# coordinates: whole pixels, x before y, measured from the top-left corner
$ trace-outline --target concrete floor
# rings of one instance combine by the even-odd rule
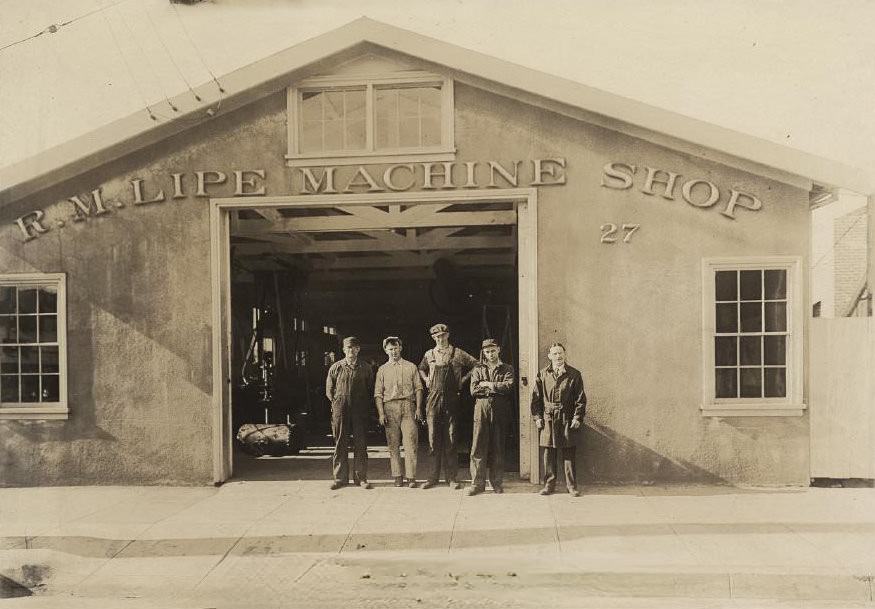
[[[232,481],[219,488],[124,487],[0,488],[0,597],[4,607],[358,607],[486,607],[790,607],[871,607],[875,562],[875,489],[751,489],[720,487],[587,487],[580,499],[561,494],[541,498],[527,482],[511,483],[505,495],[485,494],[473,497],[442,487],[428,490],[396,488],[385,478],[372,490],[350,487],[331,492],[327,480]],[[328,470],[324,455],[312,454],[314,465],[299,471]]]

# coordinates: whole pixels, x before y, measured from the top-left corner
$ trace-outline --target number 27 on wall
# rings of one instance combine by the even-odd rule
[[[622,230],[626,233],[622,238],[622,243],[629,243],[633,234],[639,229],[640,224],[622,224],[621,226],[611,223],[600,225],[601,235],[600,243],[612,243],[616,242],[618,237],[616,235],[618,230]]]

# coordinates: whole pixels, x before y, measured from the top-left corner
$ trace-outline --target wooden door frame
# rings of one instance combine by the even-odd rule
[[[537,189],[533,188],[457,191],[430,191],[326,195],[249,196],[210,199],[211,286],[213,394],[212,399],[212,446],[213,482],[220,485],[233,474],[233,454],[231,420],[231,347],[230,212],[244,209],[274,209],[282,207],[327,207],[369,205],[410,205],[436,203],[471,204],[489,202],[511,202],[516,204],[517,215],[518,294],[519,370],[520,426],[520,475],[536,483],[540,480],[537,434],[529,410],[530,391],[539,366],[539,354],[537,268]]]

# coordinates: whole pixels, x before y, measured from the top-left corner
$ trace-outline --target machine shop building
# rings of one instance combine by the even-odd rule
[[[507,456],[523,480],[539,480],[537,435],[528,412],[532,382],[554,340],[566,345],[569,364],[582,370],[589,401],[577,467],[583,483],[687,483],[805,485],[817,478],[875,478],[875,332],[872,325],[872,186],[850,168],[367,19],[361,19],[220,78],[219,102],[212,82],[199,89],[205,102],[166,120],[140,112],[4,170],[0,176],[0,482],[4,486],[91,484],[209,484],[257,474],[261,467],[297,480],[303,462],[293,458],[258,459],[241,451],[234,437],[242,422],[293,422],[309,450],[328,442],[323,380],[345,334],[361,337],[363,357],[379,365],[384,335],[402,336],[405,357],[417,364],[432,343],[427,329],[436,322],[449,324],[452,342],[476,356],[483,337],[498,338],[520,382]]]

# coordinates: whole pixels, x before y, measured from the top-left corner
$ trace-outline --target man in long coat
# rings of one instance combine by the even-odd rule
[[[349,483],[348,445],[349,434],[353,435],[354,457],[354,468],[353,483],[368,489],[373,488],[367,479],[367,430],[369,410],[373,402],[374,372],[368,363],[359,358],[360,344],[358,338],[351,336],[343,339],[344,358],[336,362],[329,368],[326,380],[326,395],[331,405],[332,431],[335,441],[335,446],[332,461],[332,469],[334,481],[331,486],[332,490],[340,488]]]
[[[539,494],[548,495],[554,492],[557,478],[558,452],[562,453],[566,486],[572,496],[579,496],[576,479],[576,447],[587,401],[581,372],[566,364],[565,347],[559,343],[553,343],[548,350],[549,365],[538,372],[531,400],[531,412],[539,432],[539,444],[542,448],[546,484]]]
[[[484,492],[487,473],[495,493],[503,493],[505,436],[513,407],[514,371],[510,365],[502,362],[499,356],[500,348],[496,340],[490,338],[483,341],[481,348],[485,362],[477,365],[471,374],[470,391],[475,398],[473,435],[470,465],[472,484],[467,495],[475,495]]]
[[[433,455],[432,468],[422,488],[427,489],[434,487],[439,481],[442,462],[444,466],[446,480],[450,487],[457,489],[462,487],[457,479],[458,457],[456,450],[457,434],[457,420],[459,407],[460,391],[465,385],[472,369],[478,362],[470,354],[450,344],[448,327],[442,323],[431,326],[430,333],[435,342],[436,346],[425,353],[419,367],[420,372],[428,390],[426,409],[430,448]]]

